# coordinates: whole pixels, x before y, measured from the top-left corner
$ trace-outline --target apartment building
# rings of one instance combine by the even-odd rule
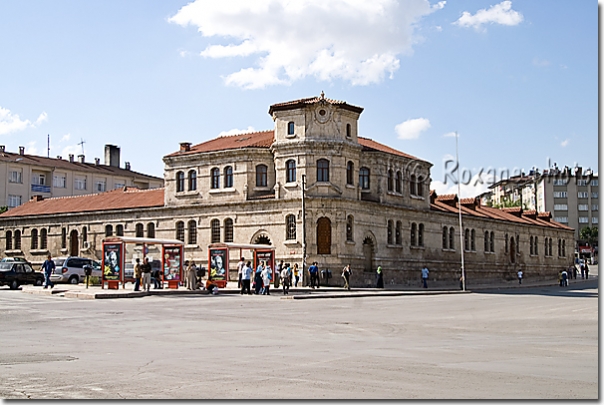
[[[51,158],[25,154],[25,147],[19,147],[19,153],[7,152],[4,145],[0,145],[0,179],[4,179],[0,184],[0,207],[14,208],[26,202],[34,196],[40,195],[44,198],[81,195],[102,192],[128,186],[132,186],[144,189],[163,187],[163,178],[143,174],[131,170],[130,163],[126,162],[124,168],[120,168],[120,148],[114,145],[105,145],[105,160],[103,165],[97,157],[93,163],[85,162],[85,155],[78,155],[77,160],[70,154],[66,160],[61,157]]]

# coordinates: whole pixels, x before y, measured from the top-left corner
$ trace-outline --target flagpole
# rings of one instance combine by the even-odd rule
[[[458,209],[459,223],[460,245],[461,256],[462,290],[466,292],[465,266],[464,265],[464,250],[465,246],[463,236],[463,229],[461,207],[461,191],[460,187],[461,179],[461,169],[459,164],[458,147],[458,134],[456,130],[455,134],[456,144],[456,154],[458,177],[457,175],[458,197]]]

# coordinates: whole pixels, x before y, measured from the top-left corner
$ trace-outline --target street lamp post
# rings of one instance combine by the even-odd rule
[[[458,195],[458,207],[459,225],[461,260],[461,268],[462,286],[462,290],[465,291],[466,289],[465,268],[464,263],[464,250],[465,246],[463,236],[463,229],[461,209],[461,197],[460,193],[461,173],[461,169],[459,164],[458,147],[458,134],[459,133],[455,132],[456,146],[456,154],[458,177],[457,175]]]
[[[307,251],[306,236],[306,222],[305,199],[306,175],[302,173],[301,179],[302,177],[302,185],[301,189],[302,197],[302,238],[303,258],[302,267],[303,283],[304,279],[306,264]]]

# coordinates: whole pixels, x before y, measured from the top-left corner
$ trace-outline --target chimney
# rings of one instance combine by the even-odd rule
[[[189,142],[181,142],[180,145],[180,152],[185,152],[190,151],[191,143]]]
[[[131,170],[131,167],[130,162],[125,162],[125,170]]]
[[[0,145],[0,152],[4,153],[5,151],[5,145]]]
[[[62,160],[62,156],[61,155],[57,155],[57,159],[60,160]]]
[[[41,201],[43,200],[43,196],[41,195],[34,195],[31,197],[31,201],[36,202]]]
[[[70,162],[74,162],[74,156],[73,154],[69,154],[69,160]]]
[[[114,167],[120,167],[120,148],[114,145],[105,144],[105,165],[111,166]]]
[[[100,159],[98,158],[93,159],[95,160],[95,165],[98,165],[96,166],[100,165]]]
[[[24,155],[25,149],[23,146],[19,146],[19,153],[20,155]]]
[[[78,156],[78,161],[81,163],[85,163],[85,155],[81,154],[79,155]]]

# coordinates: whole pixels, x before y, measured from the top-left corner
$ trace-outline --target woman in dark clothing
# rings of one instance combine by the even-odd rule
[[[255,287],[254,290],[254,294],[258,295],[263,286],[263,281],[261,273],[261,271],[256,271],[254,278]]]
[[[378,266],[377,271],[377,283],[376,287],[379,288],[384,288],[383,276],[383,272],[381,266]]]

